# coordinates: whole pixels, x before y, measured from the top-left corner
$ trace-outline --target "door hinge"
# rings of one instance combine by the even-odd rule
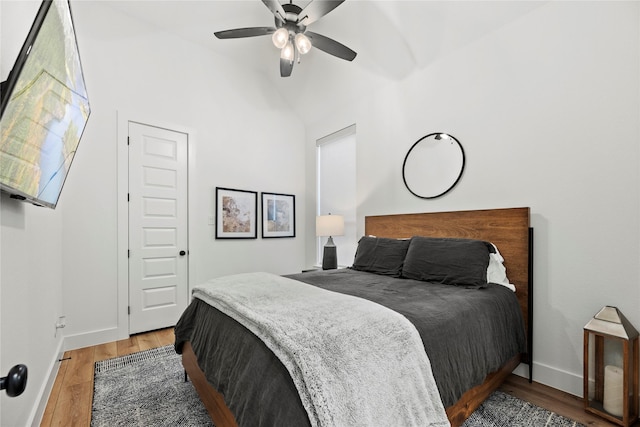
[[[130,193],[128,193],[127,196],[127,200],[129,203],[130,199]]]
[[[126,251],[129,253],[127,255],[129,259],[130,257],[130,250]]]
[[[128,315],[132,314],[131,313],[131,310],[129,305],[128,307]]]
[[[127,145],[130,145],[130,137],[127,137]]]

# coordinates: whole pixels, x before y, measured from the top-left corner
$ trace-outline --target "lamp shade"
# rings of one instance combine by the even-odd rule
[[[344,234],[344,219],[342,215],[330,215],[321,215],[316,217],[316,236],[339,236]]]
[[[289,39],[289,33],[287,29],[283,27],[281,27],[273,33],[272,37],[272,41],[277,48],[282,49],[288,41]]]
[[[309,52],[312,46],[310,40],[303,33],[300,33],[296,34],[295,39],[294,39],[296,47],[300,53],[301,54],[305,54]]]
[[[286,42],[283,48],[282,47],[280,58],[286,60],[292,63],[295,59],[295,52],[294,45],[291,41],[287,41],[289,42]]]

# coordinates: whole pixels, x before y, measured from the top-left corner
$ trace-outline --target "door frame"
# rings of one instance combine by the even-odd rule
[[[187,237],[190,245],[194,242],[192,234],[193,224],[195,224],[195,200],[191,186],[195,181],[195,149],[196,133],[194,129],[157,117],[149,117],[141,114],[118,110],[116,114],[117,124],[117,261],[117,340],[129,338],[129,316],[128,312],[129,300],[129,272],[128,245],[129,221],[127,196],[128,192],[129,172],[128,146],[127,142],[129,122],[133,122],[183,133],[187,134],[188,169],[187,182]],[[187,290],[190,294],[192,288],[191,281],[195,277],[196,265],[196,251],[189,251]]]

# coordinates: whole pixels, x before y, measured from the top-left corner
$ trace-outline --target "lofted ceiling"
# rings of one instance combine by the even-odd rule
[[[245,27],[274,25],[273,14],[260,0],[200,0],[126,1],[105,2],[110,7],[230,58],[241,67],[249,67],[265,75],[278,90],[305,123],[311,123],[326,113],[331,104],[348,102],[363,96],[371,90],[402,79],[460,48],[519,18],[545,2],[539,1],[441,1],[419,0],[348,0],[307,28],[342,43],[359,53],[353,62],[344,61],[316,49],[303,56],[301,62],[295,64],[292,75],[286,79],[279,76],[279,50],[273,46],[270,36],[225,40],[219,40],[212,34],[216,31]],[[303,8],[308,4],[309,0],[293,0],[295,4]]]

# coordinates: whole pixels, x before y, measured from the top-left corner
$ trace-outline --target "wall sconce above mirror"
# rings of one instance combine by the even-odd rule
[[[462,175],[465,162],[464,151],[459,141],[454,137],[448,134],[439,132],[427,135],[418,140],[409,150],[404,160],[403,167],[403,178],[405,185],[410,192],[419,198],[430,199],[440,197],[452,189],[457,183]]]

